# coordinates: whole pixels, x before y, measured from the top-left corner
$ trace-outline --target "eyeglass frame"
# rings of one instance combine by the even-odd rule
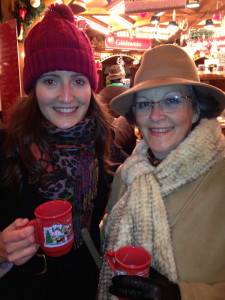
[[[163,104],[162,106],[161,102],[166,100],[167,99],[172,99],[176,97],[178,98],[182,98],[183,102],[181,103],[183,104],[185,100],[190,99],[192,99],[192,96],[172,96],[174,97],[170,97],[164,98],[156,102],[150,101],[146,101],[136,102],[132,105],[134,114],[136,115],[136,109],[137,111],[136,105],[142,103],[147,103],[152,104],[152,107],[147,110],[146,112],[151,113],[153,109],[155,104],[159,104],[159,106],[162,112],[165,113],[171,113],[163,110]],[[175,112],[176,112],[176,110],[172,111]]]

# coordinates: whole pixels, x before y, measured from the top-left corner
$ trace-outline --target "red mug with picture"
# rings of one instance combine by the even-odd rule
[[[33,225],[35,229],[35,243],[40,244],[41,248],[42,248],[46,255],[55,257],[63,255],[67,253],[71,250],[73,244],[74,238],[72,222],[72,206],[69,202],[62,200],[53,200],[42,204],[37,207],[34,212],[36,218],[28,222],[25,226],[16,228],[19,229],[32,225]]]
[[[108,263],[111,268],[115,273],[115,275],[136,275],[144,277],[148,277],[149,273],[150,266],[151,260],[151,256],[148,251],[142,248],[134,246],[126,246],[121,248],[120,248],[116,251],[111,251],[111,250],[106,252],[106,259]],[[125,300],[127,299],[119,297],[119,300]]]
[[[151,259],[151,254],[150,256],[149,252],[142,248],[134,246],[127,246],[120,248],[116,251],[111,251],[111,250],[106,252],[106,259],[109,265],[116,275],[136,275],[144,277],[148,277]]]

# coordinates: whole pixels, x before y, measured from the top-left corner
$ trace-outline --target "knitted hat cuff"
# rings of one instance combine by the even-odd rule
[[[68,71],[72,71],[76,70],[76,72],[85,75],[89,80],[92,88],[95,92],[97,88],[96,73],[96,69],[94,60],[89,55],[89,59],[87,59],[87,53],[85,53],[79,49],[75,49],[67,48],[69,49],[61,48],[50,48],[37,51],[32,55],[27,60],[25,56],[24,77],[23,76],[24,83],[24,91],[28,94],[35,84],[37,79],[43,74],[52,71],[61,71],[63,70]]]

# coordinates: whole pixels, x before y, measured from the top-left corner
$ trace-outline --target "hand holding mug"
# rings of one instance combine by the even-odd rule
[[[19,231],[17,230],[18,226],[24,226],[28,223],[28,219],[20,219],[16,219],[16,220],[1,232],[0,237],[0,262],[7,261],[19,266],[23,264],[29,260],[38,250],[39,246],[35,243],[35,239],[34,228],[31,226]]]
[[[116,251],[107,251],[106,254],[106,259],[109,265],[116,275],[137,275],[143,277],[148,277],[151,259],[151,255],[144,249],[139,247],[131,246],[126,246],[121,248]],[[125,298],[119,298],[121,300]]]
[[[153,299],[158,300],[156,299],[165,300],[181,300],[181,296],[178,284],[171,282],[170,280],[153,268],[151,266],[150,270],[150,274],[149,278],[146,278],[135,275],[127,276],[116,276],[112,278],[112,284],[109,288],[109,292],[114,295],[120,297],[124,297],[127,299],[140,300],[140,299],[144,300]],[[123,300],[124,298],[118,298]]]
[[[34,226],[35,234],[35,242],[40,245],[46,254],[54,257],[63,255],[69,252],[73,245],[74,237],[72,226],[72,206],[69,202],[61,200],[53,200],[40,205],[35,209],[34,213],[36,218],[28,222],[25,226],[18,228],[19,229],[32,225]]]

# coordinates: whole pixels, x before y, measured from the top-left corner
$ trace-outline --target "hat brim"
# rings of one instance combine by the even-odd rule
[[[188,80],[186,79],[173,77],[169,77],[161,76],[163,77],[152,78],[148,80],[142,82],[138,84],[121,94],[117,96],[111,100],[110,105],[114,112],[120,115],[124,116],[129,112],[130,107],[133,103],[133,98],[134,94],[140,91],[149,89],[157,87],[169,86],[178,85],[191,85],[195,87],[202,96],[210,96],[214,99],[219,102],[220,106],[220,112],[221,114],[225,107],[225,93],[218,88],[211,85],[200,82]]]
[[[125,77],[122,75],[109,75],[105,77],[107,78],[105,79],[110,80],[121,79]]]

